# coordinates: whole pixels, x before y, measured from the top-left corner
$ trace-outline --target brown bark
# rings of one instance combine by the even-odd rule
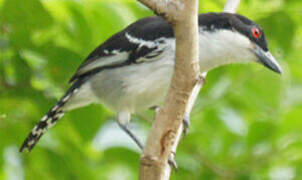
[[[175,153],[183,129],[182,124],[185,113],[190,113],[199,92],[203,84],[206,73],[200,75],[198,59],[198,45],[199,41],[198,34],[198,0],[138,0],[154,11],[156,14],[161,15],[172,25],[176,40],[175,69],[166,100],[162,109],[157,113],[145,146],[140,162],[140,172],[139,176],[140,180],[162,180],[169,179],[171,169],[167,162],[170,155]]]
[[[199,79],[198,48],[198,0],[166,0],[168,1],[158,0],[150,1],[144,0],[140,1],[144,3],[158,14],[163,15],[173,27],[176,40],[176,51],[175,68],[169,91],[165,103],[163,107],[156,116],[151,130],[141,159],[140,178],[145,180],[150,179],[154,180],[159,179],[168,179],[170,174],[169,166],[167,166],[168,159],[175,143],[179,139],[182,129],[182,123],[185,111],[187,107],[188,101],[194,87],[197,83]]]

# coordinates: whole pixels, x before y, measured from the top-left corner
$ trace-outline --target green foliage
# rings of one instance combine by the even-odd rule
[[[114,113],[100,105],[94,105],[76,110],[67,114],[60,122],[43,137],[35,149],[29,154],[19,154],[17,150],[32,127],[58,99],[68,87],[68,80],[88,53],[113,34],[140,18],[151,15],[150,11],[134,1],[72,0],[68,1],[56,0],[47,1],[31,0],[0,0],[0,179],[137,179],[138,171],[139,153],[132,144],[125,144],[128,138],[119,138],[118,130],[108,125],[114,117]],[[264,28],[272,52],[281,63],[285,71],[281,77],[257,65],[231,65],[214,70],[210,72],[205,86],[201,93],[192,115],[192,124],[188,136],[180,143],[176,157],[180,168],[178,172],[172,174],[172,179],[236,179],[240,180],[253,179],[302,179],[302,173],[302,60],[302,29],[301,12],[302,2],[298,0],[280,1],[247,0],[242,2],[239,12],[257,21]],[[220,11],[226,1],[222,0],[200,1],[200,12]],[[151,123],[142,120],[134,121],[142,129],[148,129]],[[152,111],[134,118],[137,119],[152,119]],[[104,133],[109,129],[109,133]]]

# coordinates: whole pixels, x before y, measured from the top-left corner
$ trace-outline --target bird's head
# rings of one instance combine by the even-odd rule
[[[280,74],[282,73],[281,67],[269,51],[264,32],[261,27],[249,19],[239,14],[221,13],[207,13],[199,16],[200,47],[200,55],[207,67],[206,68],[210,69],[224,64],[240,62],[256,62],[260,63],[271,70]]]

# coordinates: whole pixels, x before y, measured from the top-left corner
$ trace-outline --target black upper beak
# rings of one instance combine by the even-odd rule
[[[255,55],[259,58],[259,62],[265,66],[266,67],[277,73],[282,74],[282,69],[278,63],[269,51],[266,52],[260,48],[260,47],[256,45],[254,49],[254,51]]]

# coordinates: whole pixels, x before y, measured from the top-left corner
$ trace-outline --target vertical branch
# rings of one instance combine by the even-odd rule
[[[167,97],[163,107],[156,116],[146,143],[140,163],[140,172],[139,176],[140,180],[164,180],[169,179],[171,169],[167,162],[170,155],[175,153],[183,129],[182,125],[183,119],[185,114],[190,114],[200,90],[204,82],[204,79],[207,73],[200,75],[198,59],[198,45],[199,41],[198,34],[198,0],[138,0],[151,9],[157,14],[161,15],[172,25],[176,40],[175,68]],[[240,0],[229,0],[223,11],[234,13],[239,5]]]
[[[224,9],[223,10],[224,12],[235,13],[236,13],[238,6],[239,8],[240,0],[228,0],[226,4],[225,5]]]
[[[170,168],[167,162],[171,154],[173,148],[175,150],[179,140],[182,130],[182,124],[185,112],[187,108],[188,102],[195,85],[198,81],[200,70],[199,71],[198,54],[198,0],[168,0],[164,1],[160,0],[149,1],[145,0],[141,0],[141,2],[146,3],[148,7],[155,11],[156,14],[161,14],[172,25],[176,40],[176,44],[175,67],[174,72],[167,97],[163,107],[156,116],[146,143],[141,160],[140,175],[140,179],[146,180],[169,179],[170,173]]]

